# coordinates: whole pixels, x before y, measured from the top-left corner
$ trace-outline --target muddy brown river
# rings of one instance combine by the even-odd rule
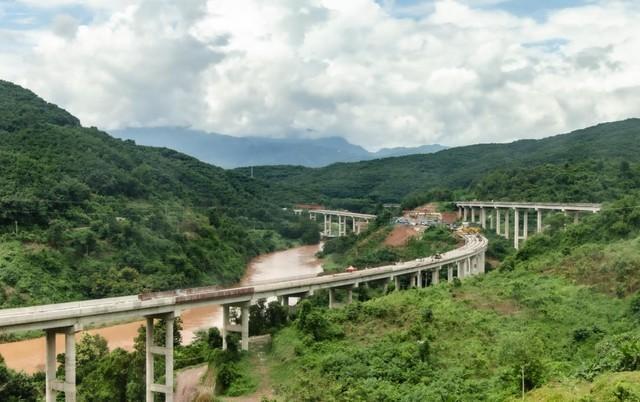
[[[322,271],[321,262],[314,256],[320,246],[303,246],[263,255],[256,258],[249,264],[243,278],[238,285],[240,286],[289,278],[316,274]],[[0,344],[0,352],[8,367],[30,373],[44,370],[45,346],[45,341],[43,337],[12,343]],[[222,325],[222,309],[218,306],[209,306],[185,311],[181,315],[183,323],[182,337],[185,344],[193,340],[195,332],[201,329]],[[100,335],[107,339],[110,350],[119,347],[128,350],[133,349],[133,342],[143,321],[132,322],[80,332],[76,335],[77,339],[81,338],[84,332]],[[63,335],[57,337],[57,350],[62,352],[64,348]]]

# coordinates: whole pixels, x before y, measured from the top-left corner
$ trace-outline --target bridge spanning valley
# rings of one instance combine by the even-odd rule
[[[409,287],[421,287],[438,284],[441,278],[449,282],[484,273],[488,240],[480,235],[463,235],[464,245],[454,250],[438,255],[402,263],[352,272],[289,279],[243,287],[221,289],[216,287],[195,288],[103,299],[0,310],[0,333],[41,330],[46,332],[46,402],[55,402],[58,393],[64,392],[66,401],[76,401],[76,373],[75,333],[86,327],[140,318],[146,318],[146,401],[154,401],[154,393],[165,394],[165,401],[173,401],[173,345],[174,319],[186,310],[209,305],[221,305],[223,310],[222,335],[225,343],[228,332],[241,333],[241,348],[247,351],[249,346],[249,306],[262,299],[277,298],[285,306],[289,306],[289,297],[305,297],[325,288],[329,291],[329,307],[334,307],[335,291],[347,291],[347,302],[351,302],[353,289],[367,283],[379,283],[387,286],[392,280],[397,291],[408,277]],[[487,208],[495,210],[496,219],[489,219],[500,234],[500,212],[507,209],[505,228],[509,226],[509,210],[515,211],[515,227],[518,234],[518,216],[522,209],[525,215],[532,209],[538,212],[538,227],[541,231],[541,209],[552,210],[597,212],[600,206],[581,204],[546,204],[457,202],[461,215],[466,221],[469,211],[474,222],[476,209],[480,210],[480,224],[486,228]],[[311,210],[311,220],[322,214],[325,221],[324,232],[332,216],[339,216],[339,235],[345,235],[347,217],[353,220],[354,229],[356,220],[367,221],[376,216],[343,211]],[[55,337],[59,332],[65,335],[65,380],[56,378],[56,350]],[[154,377],[154,356],[164,356],[166,370],[164,383],[159,385]],[[164,345],[155,345],[153,340],[155,322],[160,319],[166,321],[166,337]],[[238,321],[231,322],[231,309],[240,312]],[[525,222],[525,240],[527,231]]]
[[[322,289],[329,289],[330,308],[334,306],[334,297],[337,290],[345,290],[350,303],[352,289],[366,283],[376,282],[388,284],[392,280],[396,289],[400,289],[402,277],[409,277],[410,287],[420,287],[439,283],[441,275],[448,281],[484,273],[485,253],[488,242],[483,236],[470,235],[464,237],[464,246],[441,255],[393,265],[337,274],[287,280],[244,287],[223,289],[213,288],[198,288],[94,300],[0,310],[0,333],[6,333],[33,330],[44,330],[46,334],[46,402],[54,402],[59,392],[64,392],[66,401],[75,401],[76,390],[75,377],[75,333],[86,327],[146,317],[146,379],[147,401],[153,401],[153,393],[165,394],[166,401],[173,401],[173,342],[174,320],[182,311],[208,305],[221,305],[223,309],[222,339],[230,332],[239,332],[241,336],[241,348],[247,351],[249,344],[249,306],[262,299],[277,297],[285,306],[289,306],[288,297],[304,297]],[[56,352],[55,335],[62,332],[65,337],[65,381],[56,379]],[[164,384],[157,384],[154,377],[154,359],[155,355],[164,356],[166,371]],[[166,321],[166,337],[164,345],[154,345],[153,340],[154,324],[159,319]],[[230,322],[231,309],[240,310],[240,323]]]
[[[363,227],[367,226],[370,220],[375,220],[376,215],[334,210],[316,209],[310,209],[305,211],[308,212],[310,219],[316,221],[318,216],[322,214],[324,222],[322,235],[325,237],[336,237],[336,236],[333,232],[333,217],[338,217],[338,232],[337,237],[343,236],[347,235],[347,220],[351,218],[352,226],[352,232],[356,234],[360,234]],[[303,214],[304,209],[295,209],[294,212],[299,215]]]

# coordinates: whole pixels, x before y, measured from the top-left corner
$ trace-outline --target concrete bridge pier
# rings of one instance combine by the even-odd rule
[[[481,227],[484,229],[486,229],[486,219],[487,221],[486,211],[484,207],[481,207],[480,210],[480,219]]]
[[[59,392],[65,393],[65,402],[76,402],[76,355],[75,334],[77,330],[75,326],[51,329],[46,330],[46,350],[45,373],[45,402],[55,402]],[[57,365],[56,340],[56,334],[63,333],[65,338],[65,377],[64,381],[57,379],[56,374]]]
[[[458,261],[456,262],[457,278],[460,279],[460,280],[464,278],[464,266],[462,261]]]
[[[226,337],[229,332],[236,332],[241,333],[241,350],[248,350],[249,332],[249,309],[250,303],[248,302],[238,304],[223,304],[223,311],[222,335],[223,341],[223,350],[227,349]],[[241,324],[230,323],[230,307],[239,307],[241,310]]]
[[[519,219],[519,210],[516,208],[514,208],[514,247],[516,250],[519,249],[520,230]]]
[[[416,275],[417,275],[417,280],[416,285],[418,288],[422,288],[424,286],[423,283],[423,275],[422,271],[418,271]]]
[[[467,207],[463,207],[463,221],[466,222],[468,220],[467,211],[468,208]]]
[[[146,317],[146,402],[154,402],[154,393],[159,393],[164,394],[166,402],[173,402],[174,389],[173,382],[173,356],[174,348],[173,344],[174,330],[174,323],[175,317],[174,313],[163,314],[163,315]],[[158,346],[154,345],[154,319],[164,319],[166,328],[165,341],[165,346]],[[154,358],[157,354],[165,357],[165,384],[159,384],[155,382]]]
[[[327,214],[324,214],[324,235],[327,236],[331,236],[332,226],[332,216]]]
[[[394,276],[393,278],[394,282],[394,291],[399,291],[400,289],[400,281],[398,276]]]
[[[497,236],[498,235],[500,235],[501,223],[500,209],[499,208],[495,208],[495,212],[496,220],[495,218],[496,223],[495,227]]]
[[[434,286],[438,284],[439,282],[439,271],[441,267],[439,267],[431,271],[431,284]]]
[[[335,290],[334,288],[330,288],[329,291],[329,309],[333,309],[334,308],[335,300]]]
[[[504,235],[506,239],[509,239],[510,237],[510,214],[509,210],[506,210],[505,213],[505,231]]]
[[[447,281],[448,283],[452,283],[453,281],[453,267],[450,263],[447,267]]]
[[[542,213],[541,209],[536,209],[537,221],[536,219],[537,226],[536,231],[537,233],[541,233],[542,231]]]

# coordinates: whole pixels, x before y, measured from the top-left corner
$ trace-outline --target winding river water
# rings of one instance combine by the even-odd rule
[[[238,285],[245,285],[260,282],[314,274],[322,271],[321,262],[314,256],[320,246],[303,246],[263,255],[256,258],[249,264],[244,276]],[[8,367],[29,373],[44,370],[45,342],[43,337],[12,343],[0,344],[0,352]],[[218,306],[210,306],[184,311],[181,316],[183,323],[182,337],[185,344],[192,341],[196,331],[214,326],[219,326],[222,321],[222,309]],[[99,334],[107,339],[110,350],[119,347],[128,350],[133,349],[133,341],[137,334],[138,329],[144,322],[138,321],[86,331],[92,334]],[[58,336],[57,341],[57,350],[63,351],[63,336]],[[76,335],[77,340],[82,337],[83,331]]]

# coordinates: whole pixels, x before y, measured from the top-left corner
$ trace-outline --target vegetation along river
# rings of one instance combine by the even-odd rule
[[[322,271],[321,263],[314,255],[319,249],[319,245],[312,246],[302,246],[282,251],[266,254],[258,257],[250,262],[243,278],[238,285],[246,285],[294,277],[316,274]],[[12,343],[0,344],[0,353],[4,358],[8,367],[29,373],[44,370],[45,348],[45,341],[42,337]],[[200,308],[184,311],[181,315],[183,323],[182,337],[185,344],[191,342],[196,331],[214,326],[220,326],[222,321],[222,309],[218,306],[208,306]],[[110,349],[119,347],[131,351],[139,327],[143,324],[143,320],[85,331],[94,334],[99,334],[107,339]],[[57,339],[57,351],[64,352],[64,342],[61,334]],[[76,336],[77,340],[85,333],[80,331]]]

